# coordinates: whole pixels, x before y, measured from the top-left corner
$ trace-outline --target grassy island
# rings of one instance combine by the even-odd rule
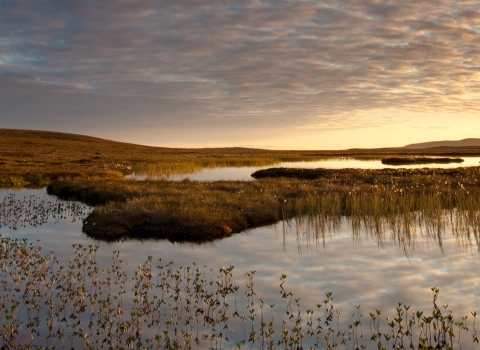
[[[462,158],[440,157],[393,157],[391,158],[386,158],[382,159],[382,164],[391,165],[395,165],[399,166],[404,165],[409,165],[432,164],[440,164],[461,163],[464,161]]]
[[[397,215],[412,220],[411,225],[415,222],[415,212],[421,213],[424,218],[428,217],[434,223],[444,215],[441,211],[459,209],[454,212],[471,219],[469,223],[477,232],[480,218],[476,212],[480,206],[480,168],[476,168],[399,170],[395,169],[367,170],[289,169],[267,170],[263,173],[273,172],[274,177],[249,182],[233,181],[200,182],[194,181],[171,182],[167,181],[98,180],[67,180],[54,182],[48,186],[48,192],[64,199],[75,199],[95,206],[94,211],[84,220],[84,232],[94,238],[115,239],[125,236],[143,238],[148,237],[167,238],[174,241],[205,241],[221,238],[244,230],[274,223],[280,220],[295,217],[307,217],[325,222],[343,216],[353,217],[377,225],[384,217],[394,222]]]
[[[199,168],[221,166],[272,165],[284,160],[307,161],[320,157],[337,156],[385,158],[460,155],[480,155],[480,148],[465,148],[347,150],[341,151],[277,151],[237,148],[227,149],[174,149],[133,145],[84,136],[49,132],[0,129],[0,182],[5,186],[48,186],[49,193],[64,199],[77,200],[95,207],[93,211],[84,221],[84,232],[93,238],[106,239],[157,237],[178,241],[194,241],[201,242],[225,237],[238,232],[292,218],[307,219],[317,231],[341,217],[349,217],[371,230],[381,230],[386,224],[389,228],[406,230],[420,218],[441,227],[447,210],[468,229],[478,233],[480,200],[480,167],[471,167],[448,169],[302,169],[272,168],[253,173],[257,181],[215,181],[211,182],[152,180],[138,181],[124,178],[136,169],[147,174],[171,174]]]
[[[480,156],[480,148],[388,149],[328,151],[275,151],[237,148],[227,149],[174,149],[133,145],[77,135],[32,131],[0,129],[0,184],[6,187],[47,187],[48,193],[73,202],[51,199],[16,200],[13,194],[0,203],[0,221],[37,226],[53,217],[83,218],[83,233],[98,240],[112,240],[153,238],[173,241],[202,243],[224,238],[249,229],[283,221],[288,225],[294,220],[298,235],[314,235],[317,243],[347,222],[351,227],[354,242],[359,242],[365,232],[376,244],[383,245],[388,239],[407,255],[415,248],[418,231],[442,250],[447,226],[455,238],[455,243],[469,251],[480,249],[480,167],[435,168],[341,169],[304,169],[275,167],[281,161],[309,161],[323,157],[360,157],[370,159],[420,157]],[[328,292],[313,304],[304,304],[289,288],[284,274],[276,281],[281,298],[271,302],[272,292],[254,289],[253,271],[245,273],[245,289],[233,283],[232,266],[219,268],[218,272],[192,264],[176,267],[173,262],[165,263],[150,256],[133,271],[115,249],[105,268],[96,262],[98,246],[75,244],[67,259],[51,251],[45,254],[39,244],[0,235],[0,280],[4,317],[0,319],[1,348],[53,348],[70,342],[69,348],[221,348],[304,348],[336,348],[340,345],[356,349],[387,348],[452,349],[463,343],[477,343],[476,310],[465,316],[454,314],[446,304],[439,308],[439,288],[432,287],[433,311],[410,310],[409,304],[398,303],[392,319],[378,308],[363,317],[359,304],[347,319],[333,303],[332,293]],[[272,166],[253,173],[254,181],[169,181],[164,177],[207,168],[229,166]],[[145,174],[145,181],[127,178],[132,173]],[[315,278],[326,278],[319,273]]]

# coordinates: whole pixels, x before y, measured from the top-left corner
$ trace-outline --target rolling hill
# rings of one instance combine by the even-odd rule
[[[419,143],[411,144],[405,146],[402,148],[409,149],[429,148],[444,147],[480,147],[480,138],[468,138],[463,140],[453,141],[436,141]]]

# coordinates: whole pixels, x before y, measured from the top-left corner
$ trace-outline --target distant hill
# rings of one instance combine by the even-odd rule
[[[409,149],[432,148],[439,147],[480,147],[480,138],[468,138],[463,140],[453,141],[438,141],[419,143],[406,145],[402,148]]]
[[[61,132],[45,131],[35,130],[13,129],[8,129],[0,128],[0,138],[13,138],[17,140],[26,140],[28,139],[34,141],[44,140],[57,141],[72,141],[76,142],[97,143],[115,143],[115,141],[112,141],[95,137],[77,134],[65,133]]]
[[[241,147],[208,147],[206,148],[201,148],[201,150],[212,151],[224,151],[241,152],[250,151],[248,152],[263,151],[267,151],[264,149],[255,148]]]

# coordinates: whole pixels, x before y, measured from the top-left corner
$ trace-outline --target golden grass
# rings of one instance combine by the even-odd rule
[[[312,156],[264,157],[253,156],[249,157],[242,156],[238,157],[229,156],[219,157],[208,157],[201,156],[197,157],[180,157],[177,159],[165,158],[155,163],[138,163],[132,166],[132,172],[137,175],[145,175],[151,177],[167,177],[172,175],[185,174],[189,174],[201,171],[203,169],[207,169],[233,167],[258,167],[276,165],[282,162],[311,162],[325,159],[325,157]]]
[[[378,149],[361,149],[330,151],[278,151],[257,149],[235,148],[185,149],[143,146],[80,135],[43,131],[0,129],[0,186],[7,187],[29,184],[33,186],[43,186],[49,182],[64,178],[85,178],[89,177],[106,178],[118,178],[135,171],[149,175],[165,175],[182,173],[204,167],[230,166],[271,165],[283,161],[307,161],[324,157],[350,157],[366,159],[398,155],[480,155],[480,148],[440,148],[415,150],[390,148]]]
[[[278,197],[281,193],[273,186],[266,184],[243,182],[177,182],[159,181],[149,182],[127,181],[78,181],[56,182],[48,186],[49,193],[65,198],[75,198],[97,206],[90,216],[84,221],[84,231],[91,236],[98,238],[117,238],[125,235],[141,237],[152,236],[180,241],[189,240],[200,241],[227,236],[233,233],[242,231],[248,228],[276,222],[281,218],[278,208]]]
[[[456,222],[478,234],[480,199],[480,167],[471,168],[398,170],[394,169],[362,170],[347,169],[339,170],[322,169],[322,175],[315,178],[267,178],[252,182],[228,181],[204,182],[191,182],[104,180],[87,181],[79,179],[53,183],[48,187],[49,192],[65,199],[77,199],[97,207],[85,221],[84,230],[91,237],[111,239],[125,236],[166,238],[177,241],[190,240],[202,241],[215,239],[248,229],[295,217],[300,220],[309,219],[315,232],[323,231],[339,218],[345,216],[356,219],[351,223],[357,229],[366,228],[378,233],[386,228],[407,233],[415,225],[422,224],[438,230],[445,222],[445,209]]]
[[[408,218],[415,217],[409,213],[418,212],[428,219],[429,205],[436,212],[467,206],[472,214],[478,209],[479,168],[437,169],[384,169],[380,170],[330,169],[277,169],[264,171],[262,176],[277,177],[254,182],[235,182],[231,181],[205,182],[131,181],[123,178],[133,170],[153,174],[170,174],[208,167],[229,166],[264,165],[282,161],[305,161],[332,156],[360,157],[369,159],[384,155],[421,155],[480,154],[480,148],[461,149],[441,148],[415,150],[391,149],[328,151],[277,151],[250,149],[175,149],[134,145],[78,135],[48,132],[0,129],[0,185],[17,187],[27,185],[43,186],[50,184],[49,191],[63,198],[77,199],[98,206],[85,222],[84,229],[87,234],[99,238],[117,238],[125,235],[162,237],[174,240],[209,240],[292,217],[302,218],[307,217],[315,222],[344,215],[356,218],[382,226],[386,223],[378,218],[392,217],[401,214]],[[470,221],[475,227],[476,216],[471,214]],[[392,194],[395,200],[388,200]]]

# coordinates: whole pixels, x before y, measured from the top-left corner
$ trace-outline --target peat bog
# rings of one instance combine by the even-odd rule
[[[401,166],[402,165],[427,164],[442,164],[457,163],[461,163],[465,161],[461,158],[441,157],[394,157],[390,158],[384,158],[381,160],[382,164],[393,165]]]
[[[254,228],[292,220],[308,234],[318,238],[339,229],[342,222],[350,226],[355,238],[361,231],[385,241],[385,232],[406,249],[415,243],[418,228],[434,239],[441,249],[444,231],[450,230],[459,242],[475,242],[477,251],[480,245],[480,167],[441,169],[305,169],[271,168],[253,173],[254,181],[136,181],[124,177],[135,171],[170,174],[217,166],[274,165],[282,161],[308,161],[327,156],[352,156],[396,159],[397,164],[407,157],[419,162],[480,155],[479,148],[392,149],[325,151],[276,151],[252,149],[170,149],[127,144],[72,134],[0,129],[0,184],[6,187],[48,187],[48,193],[56,196],[58,201],[8,197],[0,205],[2,225],[17,220],[18,226],[42,224],[48,218],[83,216],[83,232],[94,239],[112,241],[127,239],[167,239],[173,242],[209,242]],[[222,348],[226,343],[235,347],[284,348],[390,348],[449,349],[459,347],[461,339],[469,343],[478,343],[475,327],[475,311],[468,317],[454,318],[447,305],[437,305],[438,289],[432,287],[433,307],[429,312],[413,311],[403,303],[398,304],[396,315],[385,322],[380,310],[370,312],[366,321],[359,305],[351,315],[346,328],[340,327],[331,294],[326,294],[317,304],[305,306],[283,287],[284,275],[279,276],[279,293],[285,304],[285,314],[278,319],[273,307],[254,297],[253,271],[245,275],[244,301],[241,308],[236,306],[239,286],[232,283],[233,266],[208,273],[193,265],[174,269],[168,263],[155,266],[150,257],[131,276],[123,267],[119,253],[113,258],[111,267],[101,271],[95,263],[96,246],[75,246],[73,256],[65,261],[53,252],[43,255],[41,245],[0,236],[2,331],[2,348],[67,347],[103,348],[114,347],[145,348]],[[234,324],[235,336],[229,333],[230,323]]]
[[[335,220],[344,216],[365,222],[402,217],[413,224],[417,222],[416,217],[430,218],[429,221],[442,223],[443,211],[448,210],[451,216],[461,216],[468,219],[468,225],[478,233],[478,210],[480,203],[480,167],[450,169],[392,169],[370,170],[293,169],[279,168],[260,171],[252,175],[261,180],[253,182],[228,181],[200,182],[185,181],[177,182],[162,181],[100,180],[91,181],[78,179],[55,182],[49,185],[48,192],[63,199],[78,200],[96,207],[84,221],[84,232],[93,238],[116,239],[125,236],[143,238],[149,237],[166,238],[173,241],[206,241],[220,238],[249,229],[296,217],[306,217],[322,221]]]

